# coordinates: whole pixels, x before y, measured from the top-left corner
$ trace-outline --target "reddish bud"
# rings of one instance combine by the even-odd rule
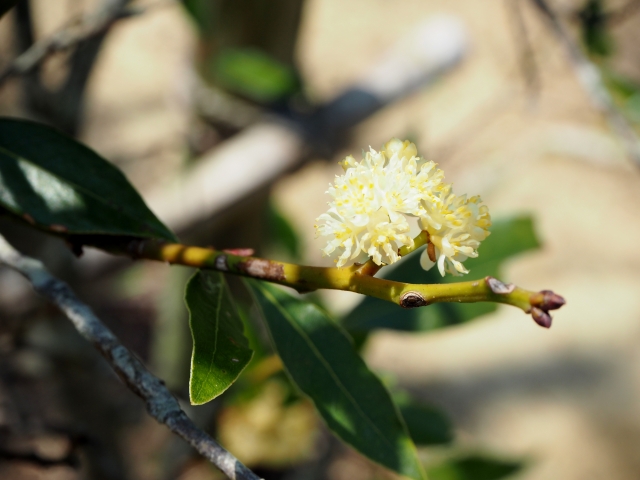
[[[537,307],[532,307],[531,314],[535,322],[539,325],[545,328],[550,328],[552,323],[552,317],[545,311]]]
[[[558,309],[563,306],[566,302],[563,297],[549,290],[544,290],[539,293],[543,293],[543,300],[540,307],[545,310],[553,310]]]

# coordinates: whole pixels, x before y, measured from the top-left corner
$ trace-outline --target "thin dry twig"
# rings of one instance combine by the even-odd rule
[[[519,63],[527,89],[530,93],[532,98],[536,99],[539,95],[540,91],[540,77],[527,27],[521,9],[521,4],[520,0],[506,0],[507,9],[513,21],[513,30],[518,46]]]
[[[150,373],[144,366],[95,315],[88,306],[81,302],[67,284],[51,275],[39,261],[21,254],[12,247],[4,238],[0,235],[0,264],[5,264],[26,277],[36,291],[50,300],[70,319],[78,331],[101,353],[128,388],[142,398],[150,415],[186,441],[230,478],[236,480],[260,480],[257,476],[221,446],[210,436],[195,425],[184,412],[161,380]]]
[[[192,77],[192,90],[193,100],[195,108],[202,117],[210,121],[217,122],[238,129],[243,129],[255,123],[263,117],[263,113],[262,109],[240,98],[227,93],[223,90],[215,86],[208,84],[194,71]]]
[[[545,0],[531,0],[534,5],[546,18],[552,30],[566,51],[567,55],[576,75],[589,97],[593,106],[606,116],[612,128],[623,141],[630,156],[636,164],[640,166],[640,140],[633,128],[617,107],[606,88],[601,74],[597,67],[591,62],[574,40],[567,29],[554,11]]]

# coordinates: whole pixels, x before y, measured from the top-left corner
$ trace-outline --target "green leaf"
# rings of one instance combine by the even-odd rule
[[[430,480],[499,480],[508,478],[522,470],[523,464],[519,462],[501,460],[478,455],[469,455],[469,456],[448,461],[432,467],[428,468],[428,476]]]
[[[432,406],[423,403],[413,398],[408,394],[404,392],[393,392],[393,399],[398,407],[407,427],[409,434],[416,445],[422,446],[450,444],[454,438],[452,425],[448,417],[440,410]]]
[[[279,62],[274,58],[265,53],[255,49],[245,49],[229,48],[220,52],[213,66],[213,75],[219,83],[230,91],[243,95],[259,102],[273,102],[293,93],[298,87],[298,82],[295,72],[289,67]]]
[[[243,332],[243,324],[222,274],[218,272],[208,272],[198,271],[187,284],[185,299],[190,315],[189,321],[193,340],[190,383],[189,387],[191,404],[200,405],[208,402],[221,394],[232,385],[249,362],[253,353]]]
[[[402,309],[391,303],[367,296],[361,303],[345,317],[343,325],[350,331],[357,332],[368,331],[377,328],[383,328],[407,331],[427,331],[451,325],[463,323],[482,315],[492,312],[498,307],[493,303],[483,303],[461,304],[441,303],[422,308],[410,309]],[[478,258],[466,260],[465,265],[471,271],[463,280],[481,279],[487,276],[500,277],[500,265],[508,258],[539,246],[533,227],[533,223],[530,217],[517,217],[494,222],[491,235],[481,244]],[[411,283],[448,283],[461,281],[460,277],[446,276],[442,278],[436,268],[425,272],[419,265],[420,252],[416,252],[399,262],[398,266],[390,271],[385,277],[393,280]]]
[[[636,123],[640,123],[640,84],[633,79],[612,70],[603,65],[601,69],[602,75],[606,86],[612,95],[617,104],[622,108],[624,112],[630,120]]]
[[[423,479],[424,475],[413,444],[390,396],[380,380],[371,372],[355,350],[348,335],[317,306],[295,298],[278,288],[266,283],[253,281],[247,282],[254,293],[264,316],[274,344],[289,375],[302,392],[309,396],[330,429],[341,439],[372,460],[394,471],[414,479]]]
[[[217,5],[209,0],[183,0],[182,4],[187,12],[195,22],[199,30],[201,35],[212,35],[215,31],[215,22]]]
[[[576,16],[580,23],[583,43],[589,53],[596,56],[607,57],[612,55],[615,51],[613,38],[609,30],[608,13],[606,12],[603,0],[588,0]]]
[[[137,192],[117,168],[88,148],[54,129],[34,122],[0,117],[0,207],[43,229],[67,235],[84,234],[119,235],[161,239],[175,241],[175,235],[154,216]]]

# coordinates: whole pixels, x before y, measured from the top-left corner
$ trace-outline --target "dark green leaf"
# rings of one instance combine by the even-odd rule
[[[0,118],[0,206],[43,229],[64,234],[98,234],[156,238],[174,241],[176,237],[152,213],[137,192],[118,169],[85,146],[49,127],[29,121],[5,118]]]
[[[430,480],[500,480],[508,478],[518,472],[523,468],[523,464],[519,462],[501,460],[477,455],[472,455],[462,458],[454,459],[432,467],[428,469],[428,476]]]
[[[193,339],[193,349],[191,365],[190,389],[190,399],[192,404],[199,405],[208,402],[222,393],[235,381],[251,359],[253,353],[243,332],[243,325],[222,273],[198,271],[187,284],[185,300],[190,314],[189,322]]]
[[[237,301],[236,304],[239,315],[245,327],[244,329],[244,333],[247,338],[250,347],[254,353],[252,360],[253,364],[259,361],[270,354],[270,344],[266,333],[259,327],[263,326],[262,322],[258,319],[253,318],[250,311],[250,306],[245,304],[241,301]]]
[[[409,331],[427,331],[468,321],[479,316],[494,311],[497,306],[493,303],[453,304],[447,303],[435,304],[424,308],[408,309],[401,309],[397,305],[367,296],[345,319],[344,324],[349,331],[366,331],[377,328],[385,328]],[[481,245],[478,258],[466,260],[465,265],[470,271],[464,280],[482,279],[486,276],[500,277],[500,264],[510,257],[539,246],[530,216],[495,221],[491,234]],[[390,271],[385,277],[393,280],[411,283],[436,283],[461,281],[460,277],[447,276],[442,278],[435,267],[427,272],[421,269],[418,261],[420,252],[416,252],[399,262],[398,266]]]
[[[453,440],[453,430],[449,418],[440,410],[434,407],[420,402],[404,392],[393,392],[393,399],[398,407],[404,420],[410,435],[415,444],[421,446],[450,444]]]
[[[394,471],[415,479],[425,478],[416,454],[416,450],[401,420],[389,394],[381,382],[367,367],[355,350],[347,334],[322,311],[317,306],[295,298],[278,288],[268,284],[253,281],[248,284],[256,296],[265,318],[274,344],[290,377],[313,402],[330,429],[340,438],[364,455]]]
[[[577,16],[580,22],[583,43],[590,54],[603,57],[610,56],[614,51],[614,42],[608,28],[608,16],[605,9],[603,0],[587,0]]]
[[[219,83],[229,90],[260,102],[272,102],[280,99],[294,92],[298,86],[297,78],[293,70],[265,53],[254,49],[225,49],[218,55],[214,64],[214,76]]]
[[[205,36],[215,34],[215,22],[217,5],[209,0],[183,0],[184,8],[195,22],[201,34]]]

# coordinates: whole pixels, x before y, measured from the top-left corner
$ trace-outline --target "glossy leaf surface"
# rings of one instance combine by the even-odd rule
[[[6,118],[0,118],[0,207],[43,229],[68,235],[78,234],[89,235],[116,235],[175,240],[174,234],[155,217],[121,171],[90,149],[52,128],[29,121]]]
[[[257,299],[266,321],[273,341],[286,370],[294,382],[310,398],[329,427],[336,435],[368,458],[410,478],[423,479],[424,473],[416,455],[416,451],[389,393],[375,374],[371,372],[354,348],[348,335],[317,306],[296,298],[270,284],[251,281],[249,284]]]
[[[249,362],[253,353],[245,336],[243,324],[222,274],[218,272],[208,272],[198,271],[187,284],[185,299],[190,314],[189,320],[193,341],[193,348],[189,389],[191,403],[197,405],[206,403],[218,396],[232,385]]]

